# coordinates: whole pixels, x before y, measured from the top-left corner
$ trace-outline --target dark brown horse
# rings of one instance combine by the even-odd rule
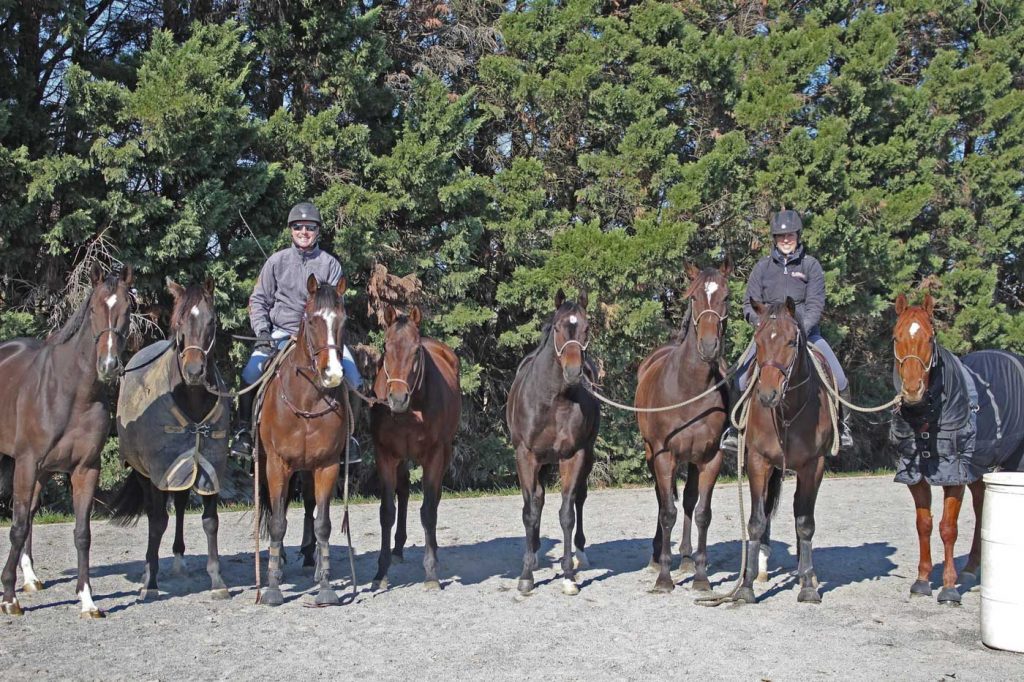
[[[172,339],[151,344],[129,360],[119,395],[117,417],[120,456],[132,469],[113,506],[113,522],[132,526],[145,511],[149,522],[145,572],[140,597],[144,600],[158,596],[159,547],[168,523],[167,496],[172,493],[176,512],[175,536],[173,541],[174,573],[183,575],[184,538],[183,534],[184,518],[191,490],[195,490],[203,500],[203,526],[208,542],[207,571],[211,579],[211,597],[223,599],[231,596],[221,576],[217,540],[219,521],[217,509],[218,493],[227,466],[227,432],[231,413],[213,355],[217,329],[213,280],[186,288],[168,278],[168,287],[174,298],[170,327]]]
[[[751,399],[745,433],[746,466],[751,496],[751,509],[748,527],[751,540],[748,546],[746,573],[736,599],[755,604],[753,583],[759,572],[763,573],[761,546],[770,544],[770,519],[778,503],[783,472],[786,468],[796,472],[797,482],[794,504],[798,553],[799,601],[817,603],[821,600],[812,559],[812,541],[815,529],[814,508],[824,469],[824,458],[835,437],[826,388],[812,364],[811,352],[791,298],[784,303],[767,305],[751,300],[751,304],[760,319],[754,334],[758,375]]]
[[[681,569],[694,572],[693,589],[703,591],[711,590],[706,571],[707,533],[711,518],[711,499],[722,462],[719,440],[726,424],[728,401],[727,389],[722,388],[688,405],[671,410],[638,413],[639,428],[644,441],[647,462],[654,479],[659,511],[654,539],[651,566],[659,571],[654,590],[667,593],[675,588],[671,575],[671,532],[675,523],[677,491],[675,477],[678,465],[685,462],[688,469],[683,498],[684,519]],[[725,376],[721,364],[728,304],[728,277],[732,270],[732,263],[727,260],[719,269],[688,267],[691,284],[686,294],[689,304],[688,314],[678,340],[655,350],[639,367],[635,405],[639,408],[655,408],[682,403],[704,393]],[[693,552],[691,537],[692,520],[696,522],[698,533],[697,551]]]
[[[424,570],[425,574],[424,589],[439,589],[436,529],[442,482],[451,462],[454,438],[457,432],[461,413],[461,395],[459,381],[460,363],[453,350],[442,342],[420,335],[421,312],[414,306],[407,315],[400,315],[389,305],[385,310],[385,346],[374,382],[374,394],[387,404],[375,404],[371,411],[371,430],[376,456],[376,465],[382,488],[380,518],[382,538],[377,572],[373,581],[373,589],[387,588],[387,573],[393,556],[401,560],[406,540],[406,522],[410,482],[407,460],[411,459],[422,467],[423,500],[420,514],[425,536]],[[395,495],[398,499],[396,528],[393,549],[390,540],[391,528],[396,519]]]
[[[897,320],[893,330],[894,381],[902,402],[892,419],[891,437],[899,454],[896,481],[907,484],[914,500],[919,547],[918,577],[911,587],[911,595],[931,596],[930,574],[933,567],[930,540],[933,524],[931,510],[931,486],[942,486],[944,499],[939,531],[944,549],[943,586],[937,601],[953,605],[960,603],[953,549],[958,535],[958,522],[965,486],[970,488],[976,521],[971,551],[960,577],[964,583],[976,582],[980,566],[981,524],[984,495],[983,472],[997,468],[1024,471],[1024,407],[1020,406],[1024,388],[1024,358],[1004,351],[992,350],[977,351],[959,358],[937,343],[933,318],[934,300],[927,294],[921,306],[910,306],[902,293],[896,300]]]
[[[560,288],[555,299],[555,313],[545,332],[540,346],[522,361],[510,389],[506,410],[506,418],[516,455],[517,470],[524,500],[523,515],[526,537],[523,567],[518,586],[520,593],[529,594],[534,588],[533,571],[537,568],[540,543],[540,524],[545,492],[540,470],[547,464],[558,464],[561,479],[562,501],[559,518],[563,533],[563,593],[573,595],[580,591],[575,581],[575,568],[587,566],[583,525],[583,508],[587,495],[587,480],[594,462],[593,450],[599,427],[600,414],[598,402],[583,384],[586,373],[593,379],[594,373],[586,357],[589,336],[586,292],[581,292],[576,303],[568,301]],[[573,540],[577,549],[574,564]]]
[[[13,506],[10,553],[2,573],[3,592],[2,611],[12,616],[23,613],[14,592],[19,559],[29,592],[43,588],[32,570],[31,551],[32,517],[38,506],[40,493],[48,478],[55,472],[70,473],[75,517],[74,540],[78,556],[78,581],[75,590],[81,601],[81,617],[101,618],[104,614],[94,605],[89,578],[90,515],[100,471],[101,449],[111,427],[106,383],[115,380],[121,369],[121,357],[129,324],[133,271],[128,265],[119,276],[104,277],[96,266],[91,272],[92,291],[81,307],[59,331],[43,342],[35,339],[16,339],[0,344],[0,453],[13,458]]]
[[[266,385],[258,426],[261,485],[266,504],[261,512],[269,519],[270,540],[267,588],[262,592],[261,603],[276,607],[284,602],[280,588],[283,541],[287,525],[287,505],[292,474],[299,471],[312,472],[316,511],[314,526],[317,543],[315,579],[320,583],[316,605],[332,605],[340,602],[330,583],[330,559],[329,542],[331,527],[329,504],[339,475],[341,459],[348,444],[349,428],[346,400],[342,392],[343,372],[341,362],[346,315],[343,296],[347,281],[343,276],[336,287],[319,283],[312,274],[307,282],[308,298],[294,346]]]

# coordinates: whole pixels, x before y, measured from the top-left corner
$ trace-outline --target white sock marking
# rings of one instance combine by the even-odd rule
[[[81,601],[81,611],[84,613],[95,611],[97,609],[92,599],[90,587],[87,583],[79,594]]]
[[[32,561],[26,553],[22,553],[20,561],[20,565],[23,575],[23,583],[26,584],[37,582],[38,579],[33,569]]]
[[[765,552],[762,547],[762,551],[759,552],[758,561],[759,573],[767,574],[768,570],[768,563],[769,553]]]
[[[718,290],[719,286],[716,282],[712,281],[706,282],[704,287],[708,302],[709,307],[711,304],[711,298],[714,292]]]

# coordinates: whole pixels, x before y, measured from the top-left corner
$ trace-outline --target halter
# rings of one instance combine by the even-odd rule
[[[189,350],[197,350],[202,353],[204,362],[205,362],[207,357],[214,345],[217,331],[215,326],[213,334],[209,343],[205,349],[199,346],[193,345],[187,345],[178,351],[179,358],[183,357],[185,352]],[[177,336],[174,343],[177,347]]]
[[[723,332],[725,323],[728,318],[728,314],[722,315],[715,310],[709,307],[698,314],[694,316],[691,307],[690,317],[695,334],[701,319],[704,315],[712,315],[717,318],[718,332],[718,336],[721,337]],[[715,358],[705,358],[698,342],[697,347],[697,352],[701,359],[707,362],[714,362]]]
[[[938,354],[935,336],[933,335],[929,344],[932,350],[930,361],[927,364],[922,358],[915,354],[908,354],[901,357],[896,350],[897,339],[893,338],[893,349],[896,362],[900,372],[902,371],[902,367],[904,362],[911,359],[917,360],[922,366],[926,373],[936,366],[936,359]]]
[[[386,386],[389,387],[393,383],[398,383],[405,384],[410,395],[419,389],[422,384],[425,371],[424,352],[422,343],[419,343],[417,353],[419,364],[417,376],[412,385],[406,380],[397,378],[392,378],[387,368],[386,361],[386,348],[382,360],[382,369],[386,378]]]

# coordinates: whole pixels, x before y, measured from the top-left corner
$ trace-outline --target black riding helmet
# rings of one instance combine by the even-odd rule
[[[300,202],[292,207],[289,213],[287,222],[290,226],[294,222],[303,221],[316,222],[318,226],[322,226],[322,218],[318,209],[311,202]]]
[[[770,222],[771,232],[771,236],[795,233],[799,233],[803,228],[801,217],[796,211],[787,209],[778,212],[772,215]]]

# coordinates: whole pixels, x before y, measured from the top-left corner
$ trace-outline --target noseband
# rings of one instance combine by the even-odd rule
[[[425,371],[424,352],[422,343],[419,343],[417,353],[419,364],[417,376],[412,385],[406,380],[398,378],[392,378],[387,368],[386,359],[386,348],[382,360],[382,369],[386,378],[386,385],[388,388],[388,393],[390,393],[390,385],[393,383],[400,383],[405,385],[409,394],[413,394],[422,384]]]
[[[717,317],[718,333],[719,340],[723,334],[725,322],[728,318],[728,314],[722,315],[715,310],[709,307],[698,314],[694,316],[691,309],[690,317],[695,334],[697,332],[698,326],[702,318],[706,315]],[[706,362],[713,362],[717,359],[714,357],[709,358],[705,357],[701,351],[700,344],[697,344],[697,352],[701,359]]]
[[[894,356],[896,361],[902,378],[902,370],[904,362],[912,359],[918,361],[927,374],[936,365],[937,351],[935,336],[933,335],[929,345],[931,346],[931,354],[930,361],[926,363],[922,358],[915,354],[908,354],[901,357],[896,350],[897,339],[893,338],[893,344]]]
[[[799,347],[801,344],[802,332],[798,324],[794,321],[797,328],[797,334],[796,339],[798,346],[798,350],[793,359],[788,366],[784,366],[774,360],[769,360],[761,364],[759,368],[762,372],[765,368],[773,368],[781,372],[783,376],[783,380],[781,388],[781,393],[784,397],[790,387],[789,385],[792,373],[800,356]],[[809,377],[798,384],[792,388],[798,387],[807,381]],[[772,315],[768,318],[773,320],[777,319],[777,315]]]

